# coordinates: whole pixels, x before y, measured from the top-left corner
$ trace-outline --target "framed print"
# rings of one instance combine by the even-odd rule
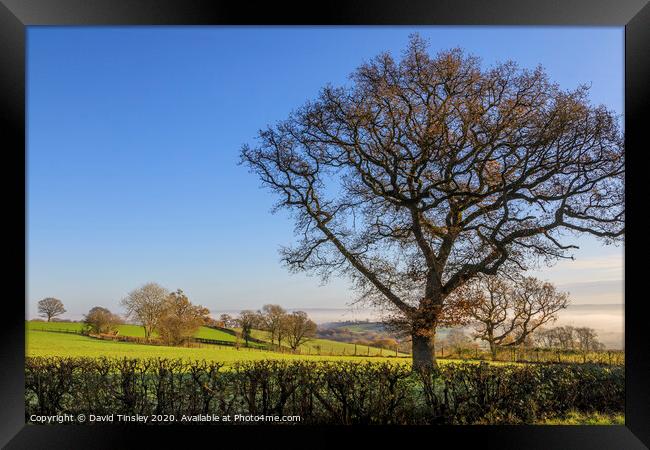
[[[309,10],[286,4],[188,1],[96,2],[2,0],[0,50],[8,161],[4,179],[12,208],[4,217],[9,229],[10,291],[3,330],[1,443],[8,448],[119,448],[144,438],[153,445],[199,437],[215,444],[338,443],[353,437],[375,442],[433,439],[501,448],[647,448],[650,442],[650,369],[643,308],[640,209],[648,189],[643,178],[644,114],[648,108],[650,9],[646,1],[537,3],[527,1],[331,2]]]

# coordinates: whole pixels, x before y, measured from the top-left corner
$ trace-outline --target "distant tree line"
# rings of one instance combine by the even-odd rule
[[[126,312],[126,318],[143,327],[145,341],[150,341],[155,333],[158,339],[169,345],[179,345],[188,341],[202,325],[217,326],[228,328],[241,328],[241,335],[248,347],[252,337],[252,330],[257,329],[269,332],[270,342],[281,348],[284,344],[294,351],[316,335],[317,325],[304,311],[288,312],[279,305],[271,304],[264,305],[259,311],[244,310],[235,318],[227,314],[222,314],[217,321],[211,318],[208,309],[200,305],[194,305],[181,289],[171,292],[156,283],[147,283],[132,291],[120,301]],[[94,306],[83,318],[83,333],[96,335],[117,334],[118,326],[124,323],[122,317],[101,306]],[[39,302],[39,313],[49,321],[62,314],[66,311],[61,300],[53,298],[45,298]]]
[[[593,328],[585,327],[562,326],[550,328],[539,329],[529,335],[527,339],[517,346],[526,349],[537,349],[587,352],[604,350],[605,346],[599,339],[597,332]],[[445,336],[439,340],[440,347],[447,349],[449,353],[460,354],[471,350],[475,351],[480,348],[479,344],[461,328],[453,328]],[[497,359],[497,349],[516,348],[513,346],[496,346],[489,349],[493,359]]]
[[[158,339],[168,345],[179,345],[184,343],[195,334],[200,326],[211,323],[208,309],[200,305],[194,305],[181,289],[171,292],[156,283],[147,283],[129,293],[121,302],[122,306],[126,309],[126,317],[143,327],[145,341],[150,341],[154,333],[158,334]],[[101,306],[95,306],[83,317],[84,326],[82,332],[89,335],[116,335],[118,331],[118,326],[124,323],[122,317]]]
[[[219,319],[218,324],[228,328],[239,327],[247,347],[252,337],[252,331],[256,329],[266,331],[269,335],[271,344],[277,344],[280,348],[284,343],[294,351],[314,337],[317,330],[317,324],[311,320],[306,312],[302,311],[287,312],[282,306],[274,304],[266,304],[259,311],[244,310],[235,318],[227,314],[222,314]]]
[[[563,350],[596,351],[603,350],[606,346],[598,340],[598,336],[595,330],[591,328],[585,327],[562,326],[560,327],[551,328],[541,330],[534,335],[534,343],[540,347],[551,348]]]

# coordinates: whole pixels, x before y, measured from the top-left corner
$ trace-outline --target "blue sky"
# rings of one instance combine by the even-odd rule
[[[315,96],[326,83],[341,85],[359,64],[386,49],[398,56],[414,30],[430,41],[432,51],[459,46],[480,57],[487,66],[510,58],[525,67],[545,66],[551,78],[565,88],[591,83],[591,100],[623,113],[623,28],[414,27],[298,28],[265,27],[57,28],[32,26],[28,30],[28,147],[27,151],[28,237],[28,317],[35,316],[37,300],[50,295],[63,299],[71,318],[78,318],[92,306],[101,305],[119,311],[119,300],[131,289],[153,280],[171,289],[182,288],[195,301],[215,311],[254,308],[273,301],[291,308],[342,308],[353,299],[345,280],[334,280],[322,287],[318,278],[290,274],[279,264],[278,247],[292,242],[293,224],[286,214],[269,214],[274,200],[237,161],[241,144],[252,143],[257,130],[285,117],[292,110]],[[537,274],[571,290],[576,303],[622,303],[622,247],[604,247],[592,239],[580,239],[575,262],[566,262]]]

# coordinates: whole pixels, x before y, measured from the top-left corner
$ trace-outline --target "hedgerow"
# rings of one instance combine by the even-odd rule
[[[27,357],[26,362],[26,415],[85,414],[172,414],[176,416],[202,414],[231,415],[299,415],[303,424],[483,424],[532,423],[574,412],[622,413],[624,409],[624,367],[591,364],[536,365],[445,364],[435,371],[415,373],[406,365],[366,362],[297,361],[293,362],[270,360],[239,363],[226,369],[220,362],[165,359],[142,359]]]

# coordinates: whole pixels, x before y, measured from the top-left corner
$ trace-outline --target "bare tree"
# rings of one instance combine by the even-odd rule
[[[474,301],[474,305],[469,312],[469,316],[475,320],[475,337],[485,341],[489,344],[493,359],[496,359],[497,346],[514,346],[522,344],[535,330],[557,318],[557,312],[566,307],[569,301],[568,294],[558,292],[552,284],[544,282],[532,277],[519,277],[513,280],[506,279],[493,276],[481,276],[474,279],[471,283],[471,287],[467,291]]]
[[[38,302],[38,311],[40,316],[47,318],[47,322],[51,322],[51,319],[62,314],[66,312],[63,304],[61,300],[52,297],[48,297],[43,299]]]
[[[222,325],[222,326],[226,328],[230,328],[234,326],[235,324],[235,320],[231,315],[227,314],[221,314],[219,317],[219,321]]]
[[[291,270],[316,272],[326,278],[334,273],[350,276],[362,299],[383,308],[410,324],[415,369],[434,366],[433,346],[435,331],[451,293],[479,274],[493,275],[509,267],[524,268],[541,260],[552,263],[576,246],[564,240],[570,234],[588,233],[609,243],[620,239],[624,232],[624,161],[623,138],[616,115],[605,107],[590,105],[585,86],[566,92],[550,81],[542,68],[523,70],[510,61],[484,70],[477,59],[457,49],[429,56],[424,40],[414,35],[400,61],[385,53],[358,67],[348,87],[324,87],[318,98],[289,115],[288,119],[259,132],[256,146],[243,145],[241,159],[279,198],[276,208],[290,209],[295,217],[297,245],[282,250],[282,258]]]
[[[178,345],[185,342],[195,334],[197,330],[209,320],[209,310],[201,305],[193,305],[180,288],[176,291],[169,294],[165,300],[163,310],[159,318],[156,323],[155,329],[161,337],[164,342],[171,345]]]
[[[106,308],[97,306],[91,309],[84,317],[84,331],[88,333],[103,334],[110,333],[116,330],[118,325],[122,323],[122,320],[119,315],[113,313]]]
[[[165,288],[155,283],[148,283],[132,291],[121,301],[122,306],[126,309],[127,316],[138,322],[144,328],[145,340],[149,340],[165,308],[165,302],[169,293]]]
[[[553,329],[555,338],[557,342],[557,347],[563,350],[570,350],[575,348],[575,328],[572,326],[563,326],[561,327],[557,327]]]
[[[283,325],[289,346],[295,351],[297,349],[303,344],[316,335],[317,327],[316,323],[312,321],[306,313],[302,311],[296,311],[285,316]]]
[[[277,338],[278,346],[281,346],[281,341],[284,336],[283,323],[287,313],[280,305],[267,304],[262,307],[262,311],[259,314],[262,320],[262,328],[270,333],[270,337],[272,345]]]
[[[593,351],[602,350],[605,346],[599,341],[597,333],[593,328],[583,327],[576,327],[569,325],[539,330],[535,334],[535,338],[538,345],[548,348],[554,348],[564,350],[570,350]]]
[[[554,348],[556,343],[555,333],[553,328],[546,328],[540,327],[532,334],[534,343],[537,347]]]
[[[251,310],[245,310],[241,311],[237,319],[237,323],[242,331],[242,337],[244,338],[246,346],[249,346],[249,341],[251,337],[251,333],[254,328],[259,326],[261,319],[259,314]]]
[[[579,327],[575,329],[575,335],[578,349],[585,352],[590,351],[595,351],[602,350],[604,346],[598,339],[598,335],[596,331],[592,328],[586,327]]]

